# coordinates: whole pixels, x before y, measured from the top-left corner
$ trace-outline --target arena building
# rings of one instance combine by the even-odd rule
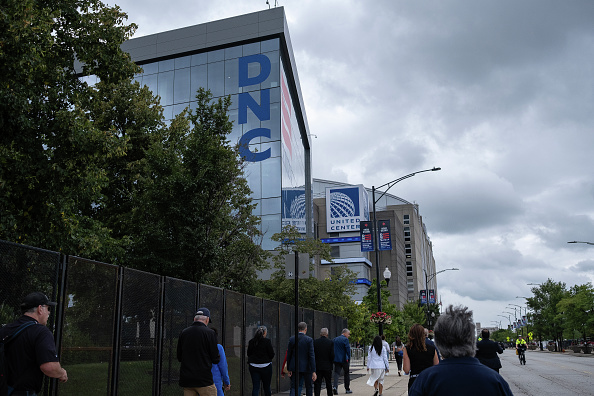
[[[319,238],[331,245],[334,263],[318,263],[313,275],[323,278],[335,265],[346,264],[358,274],[356,301],[360,300],[375,277],[374,256],[361,251],[359,221],[370,220],[370,206],[367,188],[311,178],[311,140],[284,8],[278,7],[262,11],[132,39],[121,46],[143,70],[135,79],[160,96],[166,119],[170,120],[187,107],[195,107],[195,93],[200,86],[209,89],[215,98],[229,95],[231,99],[230,116],[234,128],[228,138],[233,143],[239,143],[248,162],[245,174],[257,205],[256,214],[262,219],[263,247],[271,251],[277,245],[269,238],[287,224],[295,225],[301,233]],[[435,273],[432,247],[417,206],[387,193],[382,199],[378,219],[389,220],[394,249],[380,253],[381,272],[388,268],[392,274],[389,284],[392,302],[399,306],[418,298],[420,290],[425,289],[424,272]]]

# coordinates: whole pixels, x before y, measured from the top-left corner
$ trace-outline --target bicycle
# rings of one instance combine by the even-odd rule
[[[521,366],[522,364],[525,365],[526,363],[525,352],[526,348],[524,347],[518,347],[518,355]]]

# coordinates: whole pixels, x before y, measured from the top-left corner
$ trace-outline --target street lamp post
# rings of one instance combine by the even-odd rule
[[[577,241],[570,241],[566,243],[573,243],[571,244],[577,243],[581,243],[590,245],[594,245],[594,243],[593,242]]]
[[[496,315],[498,316],[506,318],[508,318],[509,324],[511,327],[511,320],[509,315],[505,316],[507,315]]]
[[[372,185],[372,195],[373,217],[374,238],[375,246],[374,250],[375,252],[376,281],[378,309],[380,313],[382,311],[381,294],[380,272],[379,267],[379,249],[378,242],[379,240],[378,235],[376,211],[376,204],[388,191],[393,186],[401,181],[414,176],[419,173],[431,171],[438,171],[442,169],[439,167],[432,167],[434,168],[414,172],[382,185],[376,188],[379,189],[388,186],[376,201],[375,195],[376,187]],[[383,335],[383,324],[379,322],[379,334]]]
[[[512,322],[517,324],[517,314],[514,310],[514,312],[507,311],[503,311],[503,313],[507,313],[511,315],[514,315],[514,322]],[[516,333],[517,335],[517,330]],[[507,308],[509,308],[508,306]]]
[[[457,268],[450,268],[442,270],[439,271],[430,275],[428,275],[426,270],[424,267],[423,271],[424,271],[426,283],[425,282],[426,290],[427,301],[426,308],[426,315],[428,323],[429,323],[429,292],[428,285],[429,281],[436,277],[439,274],[446,271],[455,270],[460,270]],[[434,317],[434,313],[432,312],[432,313]],[[430,324],[429,327],[431,327]]]
[[[520,316],[521,321],[522,319],[522,308],[525,308],[521,306],[516,304],[507,304],[509,305],[513,305],[512,306],[517,307],[519,308]],[[523,336],[524,334],[524,328],[522,325],[522,329],[521,331]],[[527,312],[525,312],[526,314],[527,316]],[[514,309],[515,311],[515,308]]]

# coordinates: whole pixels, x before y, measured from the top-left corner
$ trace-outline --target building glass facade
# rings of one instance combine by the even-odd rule
[[[284,190],[299,188],[304,189],[306,185],[306,170],[309,166],[305,150],[309,145],[307,128],[300,101],[298,83],[294,79],[296,75],[284,26],[282,34],[249,39],[242,37],[227,40],[227,44],[197,49],[193,53],[169,51],[166,59],[142,55],[143,43],[137,40],[149,41],[150,37],[130,40],[127,46],[133,49],[130,54],[144,70],[134,78],[160,97],[165,119],[169,122],[186,108],[195,109],[197,104],[195,94],[200,87],[210,90],[215,100],[228,95],[232,98],[229,114],[233,127],[228,139],[232,145],[239,144],[241,154],[247,161],[244,174],[252,191],[252,197],[257,206],[254,213],[261,218],[261,230],[264,235],[262,245],[264,249],[272,250],[277,244],[269,238],[275,233],[280,232],[282,227],[281,210]],[[279,19],[278,11],[273,14],[269,12],[252,14],[224,20],[230,33],[240,25],[261,27],[271,15],[280,21],[284,21],[284,12]],[[200,44],[202,33],[192,33]],[[174,31],[162,33],[180,37],[179,33]],[[155,48],[159,51],[159,36],[155,35],[157,44]],[[200,29],[201,25],[184,29]],[[211,24],[205,24],[207,33]],[[254,23],[255,16],[259,18],[258,23]]]

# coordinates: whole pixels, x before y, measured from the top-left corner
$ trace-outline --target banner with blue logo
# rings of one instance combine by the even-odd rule
[[[378,220],[378,227],[377,225],[378,233],[378,250],[392,250],[391,240],[390,225],[390,220]]]
[[[429,299],[429,304],[434,304],[436,303],[435,294],[435,290],[433,289],[429,289],[429,294],[428,301]]]
[[[283,227],[289,225],[295,226],[300,234],[306,234],[306,210],[305,189],[301,188],[282,188],[282,223]]]
[[[357,186],[351,186],[330,188],[326,188],[326,210],[327,232],[330,233],[356,231],[360,230],[359,222],[369,220],[368,198],[366,189],[361,185]]]
[[[420,296],[421,305],[423,305],[427,304],[427,290],[423,289],[425,290],[419,290]]]
[[[374,242],[372,226],[372,222],[368,221],[361,221],[360,224],[361,249],[361,252],[365,252],[374,251]]]

